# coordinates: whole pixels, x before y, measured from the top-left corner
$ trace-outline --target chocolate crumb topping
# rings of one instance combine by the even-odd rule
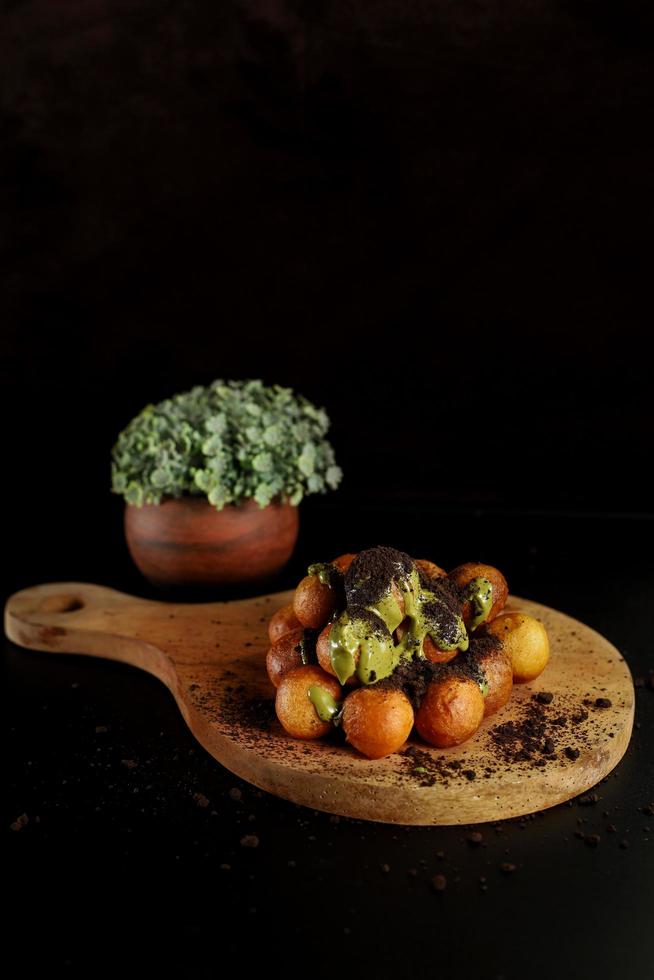
[[[345,590],[348,603],[365,606],[374,605],[386,594],[392,581],[398,578],[407,578],[415,567],[412,559],[405,553],[389,547],[380,546],[360,552],[350,565],[345,576]]]
[[[444,624],[461,615],[461,601],[458,589],[453,581],[444,577],[432,579],[428,583],[428,591],[437,596],[437,601],[433,601],[424,605],[423,614],[431,620],[432,616],[437,624]],[[423,587],[425,582],[424,578],[420,580]]]
[[[356,620],[364,624],[369,635],[375,636],[380,638],[388,639],[390,635],[388,628],[380,616],[364,606],[352,603],[349,603],[347,612],[349,619],[352,621]]]
[[[391,675],[378,683],[386,689],[401,690],[406,694],[415,710],[419,708],[430,683],[439,681],[452,676],[474,680],[477,684],[482,684],[486,679],[479,662],[480,651],[494,649],[497,642],[493,636],[487,636],[472,640],[470,650],[464,654],[460,654],[452,661],[443,664],[433,663],[429,660],[417,658],[402,661],[395,669]]]

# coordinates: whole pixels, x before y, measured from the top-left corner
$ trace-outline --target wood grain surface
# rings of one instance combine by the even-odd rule
[[[343,742],[340,732],[323,741],[303,742],[287,737],[274,716],[273,691],[266,675],[267,621],[274,610],[291,600],[290,592],[225,603],[175,604],[144,600],[90,583],[52,583],[26,589],[11,596],[5,607],[6,636],[25,648],[56,653],[80,653],[122,661],[155,674],[170,688],[191,731],[208,752],[231,771],[260,788],[294,802],[336,814],[389,823],[423,825],[476,823],[513,817],[550,807],[589,789],[614,768],[627,748],[633,725],[634,693],[630,671],[618,650],[598,633],[561,612],[512,596],[506,609],[524,611],[541,619],[549,631],[552,653],[548,668],[534,684],[515,687],[511,701],[500,713],[486,720],[473,738],[455,749],[433,749],[416,739],[402,752],[374,762],[361,758]],[[555,751],[508,763],[497,750],[498,725],[519,721],[533,708],[538,691],[553,693],[552,702],[537,708],[555,738]],[[416,759],[414,748],[426,754]]]

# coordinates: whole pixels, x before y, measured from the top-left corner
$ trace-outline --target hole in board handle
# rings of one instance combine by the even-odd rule
[[[45,597],[39,605],[39,612],[50,613],[66,613],[75,611],[84,608],[84,603],[79,597],[69,594],[62,594]]]

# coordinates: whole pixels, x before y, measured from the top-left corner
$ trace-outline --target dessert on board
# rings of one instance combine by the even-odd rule
[[[496,567],[468,562],[447,573],[432,561],[411,558],[407,553],[381,546],[311,566],[295,591],[293,603],[276,610],[269,623],[270,648],[266,660],[267,673],[276,690],[275,711],[287,734],[299,739],[317,739],[339,730],[354,749],[369,759],[381,758],[400,749],[414,729],[426,743],[441,748],[458,745],[472,737],[484,718],[500,710],[510,700],[513,684],[532,681],[544,670],[549,658],[549,640],[542,622],[523,613],[503,612],[509,594],[506,579]]]

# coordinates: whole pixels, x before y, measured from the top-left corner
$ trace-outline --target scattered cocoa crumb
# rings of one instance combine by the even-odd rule
[[[104,725],[98,725],[96,726],[95,727],[95,732],[96,734],[100,734],[107,733],[108,731],[108,727]]]
[[[552,702],[554,695],[550,692],[538,692],[533,696],[536,701],[542,704],[548,705]]]
[[[516,865],[510,862],[504,862],[500,865],[500,869],[503,874],[508,875],[513,874],[516,870]]]
[[[450,760],[446,754],[435,755],[412,745],[401,754],[401,758],[408,774],[422,786],[432,786],[437,784],[448,785],[450,780],[454,778],[461,778],[474,779],[476,774],[470,775],[474,770],[462,770],[460,760]]]
[[[240,801],[242,798],[242,792],[238,787],[233,787],[227,792],[230,798],[235,801]]]
[[[647,816],[654,816],[654,804],[650,803],[645,805],[640,809],[642,813]]]
[[[447,885],[447,879],[445,875],[441,874],[437,874],[432,877],[431,881],[432,887],[436,892],[442,892],[446,889]]]
[[[577,801],[580,806],[587,806],[596,804],[599,800],[598,793],[592,792],[583,795],[579,797]]]
[[[482,843],[483,839],[483,834],[477,831],[470,833],[467,838],[467,842],[471,847],[475,848],[479,847]]]
[[[532,702],[525,705],[522,716],[515,720],[511,720],[495,726],[489,733],[499,757],[505,762],[510,764],[529,761],[540,751],[547,733],[547,719],[542,707],[536,702]]]
[[[137,767],[138,764],[136,760],[132,759],[121,759],[120,761],[123,766],[128,769],[131,770]]]
[[[569,746],[565,748],[564,752],[567,757],[572,760],[576,760],[579,756],[581,752],[577,748]]]
[[[17,832],[19,831],[29,823],[29,818],[25,812],[16,818],[10,825],[10,830]]]
[[[381,865],[381,871],[386,874],[390,872],[391,869],[389,864],[385,863]]]
[[[240,840],[240,846],[247,848],[257,848],[260,842],[258,836],[254,835],[244,835]]]
[[[620,845],[619,845],[621,849],[628,849],[629,847],[629,841],[625,839],[623,839],[620,843]]]
[[[599,844],[601,840],[600,834],[589,834],[584,837],[586,845],[592,848],[596,848]]]
[[[197,805],[201,808],[207,808],[210,802],[208,798],[204,794],[200,792],[193,793],[193,798]]]
[[[245,698],[243,685],[227,686],[223,689],[228,696],[221,701],[220,708],[221,720],[230,725],[247,731],[252,734],[268,732],[276,718],[273,698],[257,697]]]
[[[599,697],[595,699],[595,706],[602,709],[610,708],[612,706],[612,702],[610,699],[603,697]]]

